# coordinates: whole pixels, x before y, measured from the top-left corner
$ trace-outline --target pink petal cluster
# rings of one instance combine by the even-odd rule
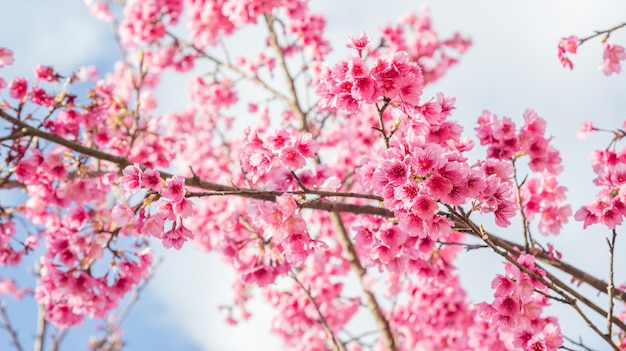
[[[626,52],[623,46],[615,44],[604,43],[604,47],[603,62],[600,67],[605,75],[608,76],[614,73],[621,73],[621,61],[626,60]]]
[[[361,105],[381,102],[397,104],[409,109],[418,105],[424,84],[421,68],[414,62],[409,60],[407,52],[398,52],[390,59],[377,59],[370,70],[361,58],[356,57],[337,63],[332,70],[327,67],[321,72],[320,83],[317,88],[317,92],[322,98],[319,104],[319,108],[332,110],[339,109],[353,113],[358,111]]]
[[[307,133],[297,136],[291,134],[283,129],[277,130],[274,135],[268,136],[265,142],[260,139],[255,131],[248,129],[246,131],[246,142],[242,145],[243,150],[241,157],[242,166],[243,170],[251,175],[254,184],[264,175],[269,172],[276,159],[286,170],[295,171],[303,168],[306,164],[307,159],[317,158],[316,153],[319,148],[318,142],[313,139],[311,134]]]
[[[165,16],[169,17],[168,24],[175,25],[178,21],[183,9],[183,0],[130,0],[125,3],[124,10],[125,19],[120,23],[119,34],[124,46],[135,49],[136,45],[157,42],[166,35],[166,28],[163,20]]]
[[[8,295],[13,297],[18,300],[22,299],[24,295],[34,293],[30,289],[26,288],[21,288],[16,285],[14,280],[0,277],[0,296],[4,295]]]
[[[565,194],[566,188],[559,185],[556,177],[562,170],[560,153],[549,143],[551,139],[545,136],[546,122],[532,110],[525,110],[524,115],[524,125],[517,131],[515,123],[505,116],[501,119],[486,110],[478,119],[477,135],[481,144],[488,146],[488,157],[503,160],[515,160],[524,155],[529,155],[529,168],[536,173],[540,173],[540,177],[528,177],[520,189],[521,202],[527,219],[533,219],[537,213],[541,214],[539,225],[540,232],[544,234],[557,234],[568,219],[572,212],[571,208],[566,202]]]
[[[573,64],[570,59],[565,55],[568,53],[576,54],[578,47],[578,38],[575,36],[570,36],[566,38],[561,38],[557,47],[557,56],[560,62],[563,67],[569,70],[573,70]]]
[[[567,203],[565,193],[567,189],[558,183],[557,177],[553,173],[546,172],[540,173],[538,177],[528,177],[520,189],[520,195],[522,204],[526,218],[531,220],[539,213],[539,230],[543,235],[558,234],[565,223],[572,214],[571,206]]]
[[[542,317],[543,310],[548,304],[548,299],[544,294],[548,292],[547,287],[541,282],[508,261],[505,266],[506,275],[498,275],[492,282],[492,289],[495,289],[493,303],[484,302],[478,305],[479,313],[483,319],[492,325],[496,325],[501,331],[513,334],[512,345],[506,345],[512,349],[530,351],[538,350],[555,351],[561,347],[563,343],[561,331],[555,318],[551,317]],[[523,254],[515,259],[523,267],[545,279],[545,271],[535,266],[533,255]]]
[[[168,178],[163,185],[159,172],[153,169],[142,170],[138,165],[134,165],[125,167],[120,184],[125,196],[128,197],[143,189],[149,189],[165,199],[156,204],[157,212],[153,214],[145,207],[140,207],[138,219],[134,220],[135,215],[127,205],[117,204],[112,211],[112,215],[118,226],[122,227],[132,224],[132,230],[139,233],[155,237],[161,240],[165,248],[181,249],[185,242],[194,238],[193,232],[183,225],[183,219],[192,216],[194,206],[192,202],[186,198],[187,192],[184,178],[178,174]]]
[[[626,147],[615,151],[610,149],[595,150],[591,156],[591,160],[596,177],[593,181],[600,189],[595,198],[586,205],[581,207],[574,215],[575,219],[583,222],[583,227],[598,223],[604,225],[610,229],[614,229],[623,222],[624,216],[626,216]]]

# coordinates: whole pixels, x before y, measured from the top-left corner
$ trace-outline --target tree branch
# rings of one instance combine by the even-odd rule
[[[133,164],[127,158],[111,154],[87,147],[72,141],[66,139],[58,135],[46,132],[33,127],[26,123],[11,116],[2,110],[0,110],[0,117],[15,125],[19,126],[26,134],[38,137],[66,147],[79,153],[115,164],[122,168]],[[184,183],[188,186],[213,191],[217,195],[230,195],[235,194],[243,197],[267,201],[275,202],[277,197],[287,192],[269,192],[261,190],[251,189],[246,189],[209,182],[195,176],[186,178]],[[300,207],[327,211],[331,212],[347,212],[377,215],[387,217],[393,217],[393,213],[385,208],[367,205],[358,205],[327,201],[305,201],[301,202]],[[160,172],[162,178],[170,178],[174,175],[166,172]],[[334,195],[336,194],[322,191],[315,191],[315,194]],[[379,199],[376,197],[357,195],[359,197]]]
[[[289,99],[288,104],[296,116],[301,122],[301,130],[309,133],[309,127],[307,122],[306,115],[303,111],[300,105],[298,96],[292,76],[289,71],[283,51],[278,42],[278,39],[273,24],[273,20],[271,14],[265,14],[265,19],[269,32],[269,43],[274,49],[277,55],[279,63],[284,73],[287,86],[291,95],[291,99]]]
[[[375,295],[367,289],[364,279],[366,274],[366,270],[362,265],[358,257],[354,247],[349,237],[342,220],[337,212],[330,212],[330,218],[338,232],[339,241],[343,249],[346,254],[352,268],[355,272],[360,282],[366,297],[367,304],[375,319],[381,332],[388,351],[396,351],[397,349],[396,342],[389,324],[389,322],[384,315]]]
[[[16,332],[13,328],[11,323],[10,322],[8,315],[6,312],[6,307],[4,304],[0,304],[0,316],[2,320],[3,324],[3,326],[7,331],[16,350],[20,351],[24,351],[23,347],[22,347]]]
[[[615,228],[612,231],[612,238],[610,242],[607,237],[607,243],[609,247],[609,282],[607,288],[607,292],[609,300],[609,308],[607,312],[607,333],[610,337],[612,335],[612,331],[613,321],[612,321],[614,306],[613,292],[614,286],[614,255],[615,243],[617,234]]]

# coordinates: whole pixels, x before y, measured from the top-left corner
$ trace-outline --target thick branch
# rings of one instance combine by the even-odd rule
[[[45,306],[42,304],[38,304],[37,324],[36,329],[36,334],[33,349],[35,351],[43,351],[44,347],[45,338],[45,334],[47,326],[47,322],[44,314],[45,310]]]
[[[21,128],[23,132],[29,135],[36,136],[49,141],[66,147],[82,154],[113,163],[122,168],[133,164],[127,158],[114,155],[91,148],[82,145],[64,138],[58,135],[46,132],[30,126],[26,123],[11,116],[2,110],[0,110],[0,117]],[[216,195],[237,195],[243,197],[267,201],[275,202],[277,197],[286,192],[271,192],[260,190],[250,189],[246,189],[209,182],[194,176],[185,178],[185,185],[211,191]],[[303,208],[307,208],[327,211],[331,212],[347,212],[376,215],[387,217],[393,217],[393,212],[381,207],[366,205],[358,205],[336,202],[319,201],[304,201],[299,205]],[[338,196],[342,194],[329,193],[322,191],[316,191],[312,194],[320,194]],[[171,178],[172,174],[165,172],[159,172],[163,178]],[[368,196],[358,195],[354,197],[363,197],[374,198]]]
[[[335,212],[331,212],[330,217],[337,230],[340,244],[347,255],[352,269],[356,272],[366,297],[367,304],[375,319],[382,333],[386,346],[387,350],[392,351],[396,351],[397,349],[396,343],[388,321],[384,315],[378,302],[375,295],[367,289],[364,279],[366,274],[366,270],[361,264],[354,247],[350,239],[339,214]]]

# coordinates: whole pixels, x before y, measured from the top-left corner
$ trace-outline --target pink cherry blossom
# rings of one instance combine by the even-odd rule
[[[27,79],[22,77],[20,77],[13,79],[9,84],[9,88],[10,92],[9,94],[11,98],[19,100],[23,99],[26,95],[28,90],[28,83]]]
[[[356,38],[354,38],[350,35],[348,35],[352,43],[345,45],[349,48],[357,50],[359,57],[362,57],[362,53],[366,50],[370,40],[365,32],[363,32]]]
[[[12,65],[14,62],[13,51],[7,48],[0,47],[0,67]]]
[[[604,47],[603,62],[600,67],[605,75],[608,76],[614,73],[621,73],[621,65],[620,61],[626,60],[626,52],[623,46],[615,44],[606,43]]]
[[[161,191],[161,195],[165,197],[175,203],[180,202],[184,199],[185,193],[186,192],[185,185],[185,181],[183,177],[179,175],[174,175],[173,177],[166,180],[166,186]]]

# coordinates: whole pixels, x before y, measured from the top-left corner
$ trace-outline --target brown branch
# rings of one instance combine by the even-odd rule
[[[485,237],[496,246],[510,253],[516,254],[523,251],[521,245],[516,244],[505,239],[500,238],[481,229],[472,221],[463,217],[456,213],[452,213],[455,223],[465,229],[465,233],[472,235],[484,241]],[[576,274],[580,273],[580,277],[584,277],[590,281],[584,281],[594,287],[600,283],[604,284],[605,289],[600,291],[606,293],[606,283],[601,282],[600,280],[585,273],[568,264],[549,258],[549,254],[540,250],[535,250],[532,253],[538,261],[548,264],[566,273],[573,272]],[[570,287],[548,271],[544,269],[546,275],[551,281],[553,285],[565,291],[570,294],[577,300],[583,303],[602,316],[606,316],[607,312],[597,305]],[[626,331],[626,324],[616,317],[612,317],[613,323],[619,326],[622,330]],[[579,279],[579,274],[574,276]],[[560,268],[565,266],[567,270]]]
[[[20,188],[22,189],[26,187],[24,184],[16,180],[15,180],[8,179],[1,183],[0,184],[0,189],[13,189]]]
[[[121,168],[132,164],[128,159],[96,150],[68,140],[56,135],[35,128],[22,121],[11,116],[0,109],[0,117],[21,128],[24,133],[44,139],[67,147],[77,152],[116,164]],[[331,216],[338,216],[337,212],[349,212],[359,214],[369,214],[387,217],[393,217],[393,212],[381,207],[333,202],[325,202],[319,201],[305,201],[300,204],[302,208],[316,209],[331,212]],[[245,197],[267,201],[276,201],[276,195],[260,190],[245,190],[235,187],[208,182],[195,177],[185,179],[186,185],[225,194],[234,194]],[[608,293],[608,284],[566,263],[550,258],[548,253],[537,249],[533,254],[542,262],[546,263],[590,285],[601,292]],[[487,234],[489,239],[497,246],[502,248],[509,252],[519,252],[520,246],[514,243],[498,237],[492,234]],[[586,304],[600,314],[601,309],[594,305],[563,283],[562,288],[573,294],[576,293],[576,298]],[[621,301],[626,301],[626,292],[612,288],[613,297]],[[623,322],[614,317],[612,322],[626,330]],[[469,230],[470,234],[481,238],[481,232]],[[165,178],[171,177],[171,175],[162,171],[161,175]],[[355,265],[355,271],[360,272],[359,268]],[[378,309],[378,313],[384,318],[382,314]],[[377,315],[376,308],[373,315]],[[347,243],[351,245],[349,238]],[[392,335],[390,331],[387,335]]]
[[[613,291],[614,287],[614,255],[615,243],[617,234],[615,228],[612,231],[612,238],[610,242],[607,237],[607,243],[609,247],[609,282],[607,288],[607,292],[609,300],[609,309],[607,312],[607,333],[610,337],[612,334],[612,328],[613,324],[612,320],[614,307]]]
[[[548,280],[534,272],[529,270],[514,259],[511,255],[521,251],[516,247],[512,247],[511,250],[505,248],[502,250],[490,239],[490,235],[472,221],[455,212],[450,214],[457,220],[461,222],[464,227],[469,229],[470,233],[482,239],[485,243],[491,247],[493,251],[501,256],[527,274],[538,280],[547,287],[558,294],[581,316],[588,326],[608,343],[614,350],[619,351],[619,349],[610,336],[603,333],[598,328],[587,316],[581,309],[577,302],[580,301],[602,316],[608,314],[598,306],[593,303],[551,274],[538,264],[536,266],[544,271]],[[625,331],[626,325],[615,317],[612,317],[613,322]]]
[[[283,50],[280,46],[273,24],[273,19],[271,14],[265,14],[265,19],[269,32],[269,42],[276,52],[279,63],[284,73],[287,86],[291,95],[291,99],[289,99],[288,104],[296,116],[302,123],[301,130],[308,132],[309,128],[307,121],[307,117],[300,105],[298,96],[292,76],[289,71]]]
[[[59,348],[62,341],[65,337],[67,334],[69,329],[63,329],[60,333],[60,334],[53,338],[51,343],[52,343],[50,348],[49,351],[58,351]]]
[[[0,137],[0,142],[8,140],[13,140],[18,139],[27,135],[24,132],[20,131],[16,132],[4,137]]]
[[[6,307],[4,304],[0,304],[0,316],[2,320],[3,324],[3,326],[7,331],[11,338],[12,343],[16,349],[16,350],[20,351],[24,351],[23,347],[22,347],[16,332],[13,328],[11,323],[10,322],[8,315],[6,312]]]
[[[20,127],[23,131],[29,135],[36,136],[49,141],[66,147],[82,154],[113,163],[122,168],[133,164],[127,158],[111,154],[87,147],[72,141],[66,139],[58,135],[46,132],[35,128],[22,121],[15,118],[0,110],[0,117]],[[286,192],[280,192],[272,193],[262,190],[246,189],[209,182],[201,179],[196,176],[185,178],[185,184],[188,186],[212,191],[219,195],[230,195],[235,194],[243,197],[274,202],[276,201],[276,196]],[[376,215],[387,217],[393,217],[393,212],[381,207],[366,205],[358,205],[335,202],[309,201],[300,203],[301,208],[317,209],[332,212],[347,212]],[[316,194],[322,194],[326,196],[334,196],[333,192],[315,191]],[[174,175],[166,172],[160,172],[162,178],[170,178]],[[376,197],[361,194],[356,196],[361,197],[379,199]]]
[[[513,176],[516,192],[517,203],[521,217],[521,220],[524,238],[525,246],[525,251],[529,253],[530,247],[532,244],[532,239],[530,234],[530,230],[528,226],[528,220],[525,213],[521,197],[521,185],[519,182],[517,175],[517,167],[515,167],[515,157],[512,161],[513,171]]]
[[[499,248],[485,235],[481,237],[486,244],[488,245],[498,254],[514,265],[526,274],[531,276],[539,281],[547,287],[563,297],[563,298],[581,317],[586,323],[589,328],[590,328],[606,341],[615,351],[619,351],[619,347],[614,343],[610,336],[603,333],[599,329],[581,309],[577,302],[577,299],[570,296],[560,289],[552,280],[555,277],[551,275],[540,266],[536,264],[536,266],[544,271],[550,280],[547,280],[538,274],[528,269],[514,259],[506,250],[504,251]]]
[[[614,31],[623,27],[626,27],[626,22],[617,25],[613,27],[606,30],[599,31],[595,31],[594,34],[588,36],[583,38],[578,39],[578,44],[580,45],[587,41],[591,39],[599,36],[605,34],[607,35],[607,38]]]
[[[388,321],[384,315],[375,295],[366,288],[365,278],[366,270],[362,265],[358,257],[355,249],[348,235],[347,231],[339,214],[335,212],[331,212],[330,217],[339,235],[339,241],[344,251],[347,255],[348,260],[353,270],[356,273],[361,284],[366,297],[367,304],[377,323],[379,328],[381,331],[388,351],[396,351],[397,349],[396,342]]]
[[[36,334],[34,342],[33,351],[43,351],[44,347],[46,330],[47,328],[47,322],[45,318],[45,307],[43,303],[38,303],[37,308],[37,315]],[[39,285],[41,277],[40,275],[41,265],[37,263],[36,272],[36,284]]]

